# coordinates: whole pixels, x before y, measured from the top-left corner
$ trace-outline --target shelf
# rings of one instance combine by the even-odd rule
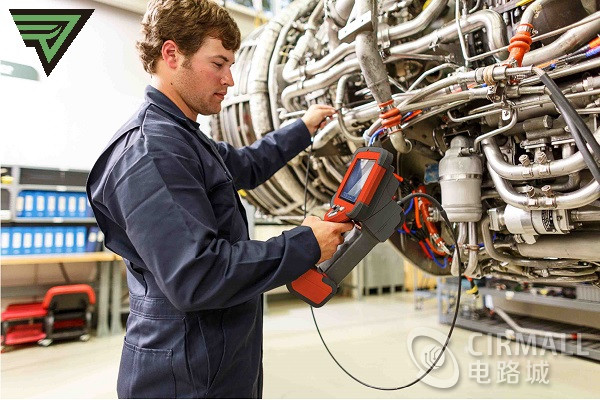
[[[19,184],[18,186],[19,190],[26,190],[45,191],[68,192],[76,192],[85,193],[87,189],[83,186],[75,186],[53,185],[29,184]]]
[[[578,355],[595,360],[600,361],[600,343],[596,341],[586,340],[582,340],[579,344],[573,340],[565,340],[563,349],[562,344],[559,340],[549,340],[544,336],[539,336],[527,334],[522,334],[522,339],[521,343],[531,343],[538,347],[556,351],[569,355]],[[510,326],[503,321],[492,319],[484,319],[474,320],[458,317],[456,322],[456,326],[466,329],[486,333],[498,337],[508,337],[514,340],[513,331]],[[526,316],[519,316],[511,315],[517,323],[525,328],[534,329],[551,332],[560,332],[568,334],[574,332],[578,332],[598,334],[598,331],[592,328],[582,327],[534,318]],[[440,315],[440,322],[447,325],[451,324],[452,319],[452,315]]]
[[[0,221],[4,222],[6,221],[10,221],[11,219],[11,214],[10,210],[0,210]]]
[[[105,251],[99,252],[77,253],[50,254],[36,255],[3,256],[1,262],[1,266],[29,265],[36,264],[68,263],[87,262],[108,262],[122,259],[121,257],[111,252]]]
[[[19,217],[12,219],[3,221],[7,222],[22,223],[40,223],[63,224],[67,224],[71,223],[76,224],[95,224],[96,222],[95,218],[90,217],[86,218],[78,218],[58,217],[38,218],[34,218]]]
[[[590,301],[547,296],[537,295],[529,293],[517,292],[505,290],[498,290],[487,288],[479,288],[480,295],[490,295],[498,298],[502,298],[508,301],[522,302],[526,303],[581,310],[585,311],[600,312],[600,303]]]

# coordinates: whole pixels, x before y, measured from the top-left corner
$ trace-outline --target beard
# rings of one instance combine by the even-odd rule
[[[195,113],[203,115],[211,115],[219,113],[221,110],[221,103],[214,95],[214,91],[209,88],[205,90],[198,89],[198,82],[200,79],[192,70],[189,65],[184,64],[181,66],[183,67],[173,80],[173,84],[182,99],[191,110]]]

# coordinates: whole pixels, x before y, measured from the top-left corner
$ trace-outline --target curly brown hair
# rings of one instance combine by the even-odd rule
[[[207,37],[212,37],[221,40],[223,47],[228,50],[236,51],[240,48],[241,36],[238,26],[226,10],[211,0],[150,0],[147,9],[142,21],[142,32],[143,38],[135,43],[145,70],[151,74],[156,72],[156,62],[161,56],[162,45],[167,40],[173,40],[177,45],[184,56],[188,57],[194,54],[201,46]]]

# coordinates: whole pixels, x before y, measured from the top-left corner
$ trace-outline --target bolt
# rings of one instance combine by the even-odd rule
[[[519,157],[519,161],[522,165],[526,167],[530,165],[530,163],[531,163],[528,155],[526,154],[524,154]]]
[[[535,188],[533,186],[529,185],[528,184],[525,188],[525,192],[527,196],[531,198],[535,196]]]
[[[538,152],[536,155],[536,162],[540,164],[543,164],[547,162],[547,156],[545,152]]]
[[[553,192],[550,185],[544,185],[541,189],[542,193],[548,197],[553,196]]]

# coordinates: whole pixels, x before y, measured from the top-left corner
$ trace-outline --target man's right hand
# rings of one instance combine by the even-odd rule
[[[329,259],[333,256],[339,245],[343,243],[344,239],[342,234],[353,229],[354,224],[350,222],[344,223],[338,223],[323,221],[319,218],[314,216],[309,216],[303,221],[302,226],[309,226],[312,230],[318,242],[321,252],[321,257],[317,264],[318,264]]]

